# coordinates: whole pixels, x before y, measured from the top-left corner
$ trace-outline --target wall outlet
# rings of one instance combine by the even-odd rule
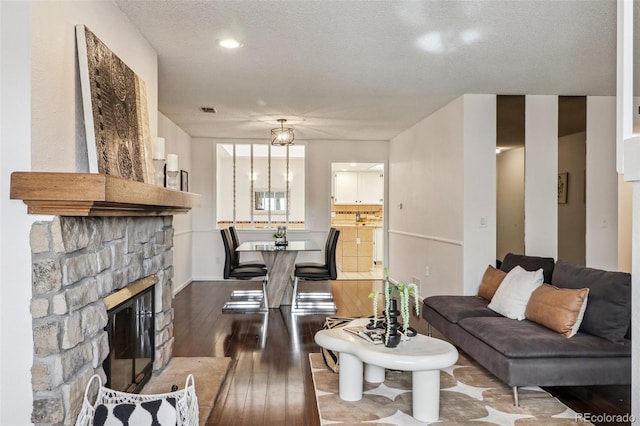
[[[418,286],[420,286],[421,282],[421,281],[418,277],[414,276],[412,276],[412,283]]]
[[[359,237],[357,238],[356,239],[356,244],[360,244],[361,242]]]
[[[425,276],[429,276],[430,272],[430,270],[429,266],[425,266]]]

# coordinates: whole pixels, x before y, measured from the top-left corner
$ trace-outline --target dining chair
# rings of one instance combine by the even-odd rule
[[[310,262],[296,263],[295,266],[296,269],[301,268],[315,267],[318,268],[326,268],[330,261],[330,257],[329,257],[334,234],[339,231],[335,228],[331,227],[328,234],[325,244],[325,259],[324,263],[314,262]],[[337,239],[336,242],[337,245]]]
[[[232,243],[232,249],[235,254],[234,261],[234,267],[249,267],[266,268],[265,264],[258,261],[252,261],[240,262],[240,253],[236,252],[236,251],[239,246],[239,240],[237,232],[235,226],[229,226],[228,228]]]
[[[228,227],[232,245],[231,249],[233,256],[233,268],[243,267],[266,268],[265,264],[258,261],[253,261],[241,262],[239,261],[241,253],[237,252],[237,248],[239,247],[239,236],[234,225]],[[234,290],[230,296],[232,300],[260,299],[262,296],[260,290]]]
[[[236,262],[237,252],[232,247],[233,243],[229,229],[220,229],[221,235],[225,252],[225,263],[223,273],[224,279],[231,279],[246,280],[254,278],[262,277],[262,290],[234,290],[231,294],[230,298],[223,307],[223,312],[242,313],[267,312],[269,307],[267,294],[268,272],[265,267],[239,266],[235,267]]]
[[[329,232],[325,246],[325,263],[297,263],[294,272],[294,286],[291,304],[291,312],[297,314],[301,313],[312,314],[321,313],[334,314],[337,310],[331,292],[298,292],[299,284],[300,280],[320,281],[333,280],[337,279],[336,250],[340,231],[332,227]]]

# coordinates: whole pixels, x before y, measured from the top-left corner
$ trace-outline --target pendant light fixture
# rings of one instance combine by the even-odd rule
[[[277,121],[281,124],[280,128],[271,129],[271,145],[277,145],[282,146],[293,145],[294,137],[294,132],[293,128],[289,127],[284,127],[284,123],[286,123],[287,119],[278,119]]]

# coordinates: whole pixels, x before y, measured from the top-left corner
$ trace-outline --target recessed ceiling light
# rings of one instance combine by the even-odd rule
[[[478,31],[474,29],[468,29],[463,31],[460,35],[461,41],[465,44],[472,44],[478,42],[481,38],[481,33]]]
[[[423,35],[418,38],[417,43],[418,47],[427,52],[432,53],[441,53],[445,51],[445,48],[442,33],[436,31],[434,32],[430,32]]]
[[[242,47],[243,45],[240,41],[233,39],[223,39],[218,41],[218,45],[225,48],[230,49],[236,49]]]

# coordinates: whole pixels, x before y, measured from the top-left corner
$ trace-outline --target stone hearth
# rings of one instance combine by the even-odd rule
[[[33,403],[32,422],[36,424],[73,425],[82,403],[85,386],[93,374],[100,374],[104,380],[103,361],[109,354],[108,337],[104,328],[107,323],[107,311],[102,298],[144,277],[156,274],[159,280],[155,287],[155,348],[154,374],[163,369],[171,359],[173,344],[172,278],[173,274],[173,236],[172,217],[56,217],[51,221],[34,223],[30,235],[33,275],[33,295],[30,308],[33,320],[34,356],[32,371]]]

